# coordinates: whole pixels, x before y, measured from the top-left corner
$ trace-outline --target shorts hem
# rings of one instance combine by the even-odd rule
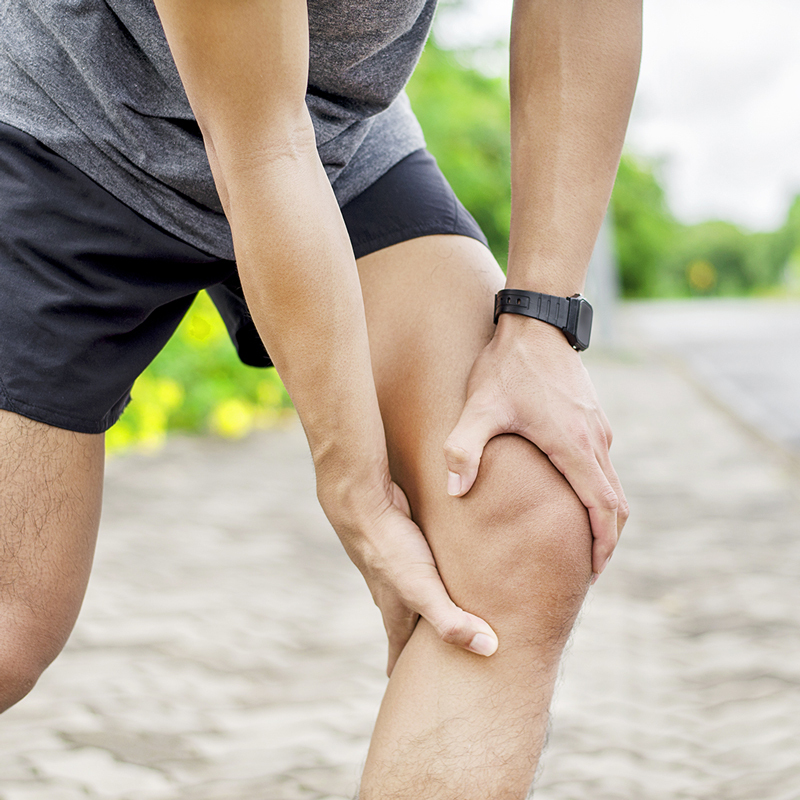
[[[474,239],[488,248],[488,243],[482,235],[468,228],[458,226],[451,228],[444,228],[440,226],[421,226],[415,225],[389,232],[377,237],[352,242],[354,254],[357,259],[402,242],[433,235],[450,235],[463,236]]]
[[[28,419],[62,429],[78,433],[93,434],[103,434],[118,421],[129,401],[129,397],[119,403],[100,420],[89,420],[16,400],[11,399],[0,380],[0,408]]]

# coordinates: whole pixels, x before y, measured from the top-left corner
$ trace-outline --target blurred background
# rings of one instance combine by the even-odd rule
[[[626,300],[713,298],[800,298],[800,122],[800,50],[794,41],[800,28],[800,7],[791,0],[763,0],[754,18],[752,3],[740,0],[652,0],[645,4],[645,40],[639,88],[613,198],[599,267],[605,286],[593,286],[593,298],[609,292]],[[500,264],[505,264],[509,221],[509,175],[507,47],[512,0],[442,0],[432,36],[408,90],[427,137],[428,145],[464,203],[480,223]],[[208,297],[201,295],[171,343],[136,384],[135,401],[108,436],[109,451],[158,448],[170,430],[240,437],[255,428],[272,426],[291,413],[291,404],[273,370],[263,371],[240,366]]]

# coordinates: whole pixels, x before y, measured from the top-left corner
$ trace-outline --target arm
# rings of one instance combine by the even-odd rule
[[[638,74],[641,45],[641,0],[595,0],[517,0],[514,5],[511,44],[512,214],[507,287],[567,296],[582,291],[588,263],[613,187]],[[607,453],[612,434],[578,354],[571,349],[560,331],[545,323],[505,313],[499,317],[495,338],[477,360],[471,376],[468,399],[463,415],[446,443],[445,452],[451,474],[448,490],[453,494],[465,495],[475,480],[483,447],[490,437],[505,432],[517,433],[536,443],[564,475],[588,510],[594,536],[593,571],[600,574],[611,554],[628,513],[624,495]]]
[[[426,617],[447,641],[475,650],[473,638],[479,631],[496,640],[488,624],[455,607],[447,595],[423,535],[409,518],[407,501],[389,475],[385,438],[372,373],[363,302],[355,261],[336,200],[316,150],[313,127],[305,105],[309,44],[305,0],[156,0],[159,14],[188,96],[202,131],[214,178],[231,227],[239,272],[255,323],[293,399],[307,435],[315,466],[319,499],[352,559],[364,574],[384,618],[390,640],[390,668],[412,630],[418,613]]]

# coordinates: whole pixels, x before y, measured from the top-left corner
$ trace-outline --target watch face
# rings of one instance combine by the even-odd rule
[[[578,349],[584,350],[589,346],[593,315],[593,311],[592,307],[587,301],[582,299],[579,303],[575,337],[577,341]]]

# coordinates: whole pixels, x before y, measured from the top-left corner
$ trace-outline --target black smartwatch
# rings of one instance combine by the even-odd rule
[[[575,350],[582,351],[589,347],[593,313],[592,307],[582,295],[578,294],[567,298],[523,290],[505,289],[497,293],[495,301],[494,321],[496,325],[500,313],[514,313],[534,318],[548,323],[560,329]]]

